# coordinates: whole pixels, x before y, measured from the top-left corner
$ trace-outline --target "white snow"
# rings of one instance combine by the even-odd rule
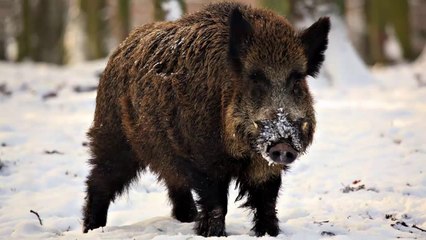
[[[170,0],[163,2],[161,6],[164,12],[166,13],[165,18],[166,21],[173,21],[178,19],[182,16],[183,12],[182,8],[178,1],[179,0]]]
[[[300,157],[283,179],[283,186],[277,206],[282,231],[277,239],[317,239],[321,238],[344,239],[426,239],[426,233],[416,228],[426,229],[426,86],[421,84],[425,79],[425,57],[413,64],[406,64],[357,72],[345,71],[327,65],[332,77],[346,78],[365,75],[375,81],[365,85],[355,84],[348,88],[340,84],[330,87],[313,87],[313,93],[316,99],[317,127],[314,141],[307,154]],[[97,85],[97,74],[104,68],[105,60],[63,68],[39,64],[18,64],[0,63],[0,86],[6,83],[6,89],[0,87],[0,92],[11,92],[10,96],[0,93],[0,161],[5,165],[0,171],[0,239],[203,239],[194,235],[192,223],[180,223],[170,217],[170,208],[164,186],[156,181],[156,177],[149,173],[143,175],[138,183],[110,207],[107,226],[83,235],[81,231],[81,208],[84,196],[84,182],[89,170],[87,162],[89,155],[87,148],[81,144],[87,141],[85,134],[92,121],[96,95],[94,91],[78,93],[73,90],[77,86],[85,88]],[[239,203],[233,202],[237,194],[231,185],[227,225],[228,239],[255,239],[251,230],[251,216],[247,210],[238,208]],[[337,57],[329,55],[339,52],[336,48],[326,55],[331,61],[338,64]],[[341,67],[346,58],[352,64],[353,59],[349,56],[339,56]],[[37,216],[29,211],[33,210],[40,214],[43,225],[39,224]],[[319,80],[310,79],[312,84]]]
[[[386,36],[384,44],[384,52],[387,58],[393,61],[394,62],[402,62],[403,60],[403,55],[401,47],[396,35],[395,30],[392,26],[387,25],[385,28]]]

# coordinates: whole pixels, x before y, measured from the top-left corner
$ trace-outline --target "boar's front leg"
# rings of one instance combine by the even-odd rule
[[[195,230],[197,234],[205,237],[214,236],[226,236],[225,225],[225,217],[227,213],[227,208],[228,190],[230,181],[230,177],[221,177],[220,179],[212,178],[203,174],[199,174],[193,182],[195,191],[196,191],[199,197],[198,203],[200,207],[200,212],[197,218],[195,226]]]
[[[271,236],[276,236],[280,233],[277,216],[276,205],[278,194],[281,184],[281,175],[277,176],[273,176],[264,182],[259,183],[253,182],[249,180],[244,178],[239,180],[240,188],[240,193],[237,200],[241,199],[245,195],[247,195],[247,202],[242,206],[251,208],[254,212],[254,219],[253,217],[254,226],[252,229],[258,237],[267,234]]]

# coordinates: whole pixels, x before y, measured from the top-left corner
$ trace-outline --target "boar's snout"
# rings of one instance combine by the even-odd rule
[[[279,143],[275,145],[274,145],[270,148],[268,152],[271,159],[275,162],[281,164],[289,164],[293,162],[298,156],[298,153],[293,147],[286,143]]]

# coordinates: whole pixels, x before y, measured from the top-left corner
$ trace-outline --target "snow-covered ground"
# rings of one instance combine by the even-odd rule
[[[328,87],[323,84],[314,84],[318,125],[315,140],[307,155],[301,157],[286,175],[278,203],[278,214],[282,231],[278,239],[317,239],[321,238],[344,239],[426,239],[426,205],[426,86],[425,61],[415,64],[371,69],[371,75],[374,81],[366,86],[352,85],[346,88],[344,84]],[[92,121],[96,91],[92,90],[97,83],[97,76],[103,69],[105,62],[101,61],[63,68],[37,64],[26,64],[18,65],[0,62],[0,239],[50,239],[201,239],[192,231],[193,223],[180,223],[170,217],[170,209],[164,187],[155,181],[153,174],[146,173],[133,188],[110,207],[107,227],[83,235],[81,231],[81,208],[84,196],[84,182],[89,170],[87,162],[89,156],[85,134]],[[228,239],[246,239],[253,236],[250,212],[234,203],[237,191],[231,190],[227,225]],[[42,226],[36,216],[30,209],[40,214]]]

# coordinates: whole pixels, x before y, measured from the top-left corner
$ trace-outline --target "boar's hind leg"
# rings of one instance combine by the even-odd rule
[[[240,193],[236,200],[240,200],[244,195],[247,195],[247,202],[242,206],[251,208],[254,212],[254,219],[253,217],[254,227],[251,229],[255,232],[256,236],[262,236],[267,233],[271,236],[277,236],[279,233],[279,229],[278,220],[276,214],[276,202],[278,195],[279,189],[281,185],[281,175],[272,177],[265,182],[259,183],[253,183],[244,179],[239,179]]]
[[[178,220],[182,222],[193,222],[198,214],[197,209],[190,188],[185,186],[177,186],[167,183],[166,182],[168,189],[168,194],[170,199],[173,206],[172,212],[172,216]]]
[[[111,134],[101,134],[93,130],[88,134],[92,137],[91,148],[93,157],[90,161],[92,168],[86,182],[87,186],[87,195],[85,199],[85,205],[83,209],[84,220],[83,227],[83,232],[87,232],[90,230],[106,225],[108,208],[110,203],[128,187],[132,180],[136,178],[139,172],[142,168],[134,156],[124,137],[121,133]]]
[[[212,179],[207,176],[200,175],[198,179],[193,182],[195,191],[196,191],[199,197],[198,203],[200,207],[200,212],[197,218],[197,221],[195,225],[195,229],[196,233],[205,237],[212,236],[226,236],[225,227],[225,218],[227,211],[228,187],[229,189],[230,178],[218,179]]]

